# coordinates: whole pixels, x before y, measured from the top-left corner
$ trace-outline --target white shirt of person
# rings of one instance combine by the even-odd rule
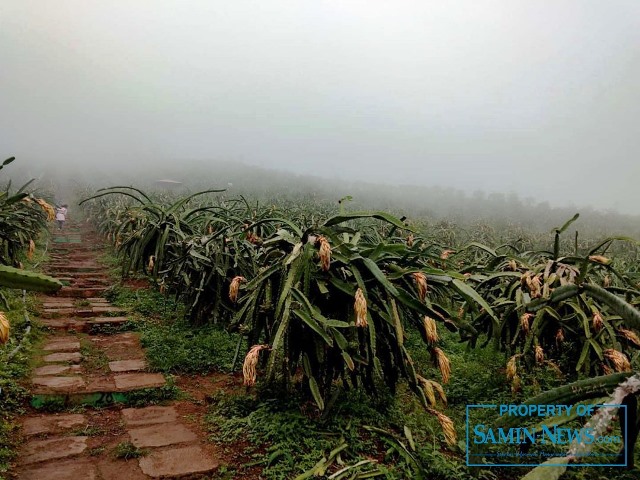
[[[56,220],[63,221],[67,220],[66,219],[67,208],[63,207],[62,207],[58,209],[57,208],[56,216]]]

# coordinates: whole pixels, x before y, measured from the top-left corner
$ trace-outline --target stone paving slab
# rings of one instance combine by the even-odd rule
[[[138,408],[127,408],[122,410],[122,416],[127,426],[131,427],[162,423],[173,423],[177,418],[177,413],[174,407],[170,406],[165,407],[159,406],[148,406],[150,407]]]
[[[36,377],[32,378],[32,384],[46,387],[54,391],[67,392],[72,390],[76,391],[85,387],[85,382],[83,378],[78,376],[69,377],[59,376],[46,376],[44,377]]]
[[[55,353],[47,355],[43,357],[43,361],[48,362],[78,362],[82,360],[82,355],[78,352],[65,352],[61,353]]]
[[[144,358],[144,354],[137,336],[127,333],[120,333],[122,334],[107,335],[92,337],[91,339],[96,347],[100,348],[108,359],[112,361],[142,359]]]
[[[122,360],[109,362],[109,369],[113,372],[127,372],[144,370],[147,366],[145,361],[141,359],[134,359],[130,360]]]
[[[22,471],[19,476],[20,480],[94,480],[98,479],[95,465],[88,460],[76,460],[74,461],[60,461],[48,463],[44,465]]]
[[[51,304],[55,306],[56,305],[60,303],[70,303],[70,301],[68,298],[64,298],[55,296],[44,296],[40,297],[43,304]],[[59,277],[55,277],[59,279],[61,278]]]
[[[66,280],[81,281],[85,279],[98,279],[107,281],[109,277],[105,275],[100,275],[99,273],[89,272],[72,272],[58,271],[55,277],[61,280]]]
[[[162,374],[156,373],[126,373],[114,376],[115,383],[118,390],[131,390],[155,387],[160,387],[165,385],[165,380]]]
[[[59,319],[61,318],[48,319],[44,318],[39,320],[44,326],[53,329],[83,331],[85,327],[86,322],[78,320],[70,319]]]
[[[68,298],[65,298],[60,301],[52,302],[48,301],[43,303],[43,308],[48,309],[70,308],[73,308],[74,306],[73,302],[70,302]]]
[[[107,287],[94,287],[90,288],[72,287],[63,287],[59,292],[59,296],[65,297],[84,298],[93,297],[107,290]]]
[[[120,460],[106,458],[101,460],[97,465],[101,480],[147,480],[149,477],[143,474],[136,459]],[[81,479],[73,479],[77,480]]]
[[[108,306],[96,306],[92,308],[92,310],[94,314],[117,314],[126,313],[126,310],[123,309],[118,307]]]
[[[198,439],[197,435],[180,423],[164,423],[140,428],[132,429],[128,432],[131,438],[131,442],[138,448],[167,446],[182,443],[194,442]]]
[[[116,385],[113,378],[111,377],[100,376],[100,377],[91,378],[87,379],[87,385],[85,391],[88,392],[112,392],[116,391]]]
[[[147,456],[139,458],[139,464],[143,472],[152,477],[165,477],[185,475],[190,475],[212,471],[218,466],[218,462],[209,457],[201,447],[195,446],[188,446],[190,447],[175,448],[159,451],[153,451]]]
[[[59,351],[57,352],[66,351],[80,351],[80,342],[73,337],[69,339],[52,340],[46,343],[43,348],[46,351]]]
[[[87,324],[92,325],[101,325],[112,324],[116,325],[125,323],[129,321],[130,318],[122,316],[123,317],[96,317],[91,319],[87,321]]]
[[[44,308],[40,315],[43,318],[54,318],[62,316],[70,316],[75,314],[76,312],[75,308],[58,308],[60,309]]]
[[[62,269],[69,272],[90,272],[94,270],[97,270],[101,267],[95,262],[88,261],[90,262],[56,262],[48,263],[45,267],[49,270],[60,270]]]
[[[34,369],[33,374],[37,377],[51,375],[59,375],[65,373],[80,373],[83,369],[78,365],[61,365],[56,364],[52,365],[48,365]]]
[[[24,465],[28,465],[44,461],[78,455],[84,452],[87,447],[87,439],[90,437],[82,436],[76,437],[66,437],[44,440],[32,440],[27,442],[20,458],[20,463]]]
[[[29,436],[39,434],[59,432],[65,430],[75,427],[86,426],[87,420],[85,416],[81,414],[66,414],[62,415],[51,414],[24,418],[22,422],[22,431],[25,436]]]

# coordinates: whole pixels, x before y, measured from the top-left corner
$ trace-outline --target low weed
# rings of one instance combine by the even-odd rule
[[[7,305],[2,304],[2,309],[5,313],[11,325],[11,335],[7,344],[0,346],[0,403],[1,407],[0,412],[0,478],[9,468],[10,464],[14,458],[17,446],[15,416],[24,412],[24,407],[27,403],[28,393],[20,384],[20,380],[27,376],[31,368],[31,356],[34,349],[34,345],[38,343],[42,335],[40,330],[36,323],[32,324],[30,332],[27,336],[27,323],[23,313],[25,308],[21,296],[16,291],[2,290]],[[27,311],[34,306],[35,302],[32,295],[28,295],[26,305]]]
[[[138,458],[146,455],[150,452],[146,449],[141,449],[135,446],[130,442],[121,442],[114,448],[113,453],[116,458],[126,460],[134,458]]]

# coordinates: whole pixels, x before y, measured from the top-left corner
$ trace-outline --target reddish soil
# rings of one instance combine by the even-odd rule
[[[204,376],[176,376],[175,380],[185,399],[165,403],[174,412],[164,420],[145,421],[142,406],[134,409],[120,404],[105,403],[105,407],[88,406],[68,408],[63,413],[48,413],[28,407],[20,422],[26,427],[21,433],[21,448],[10,478],[66,480],[87,479],[106,480],[162,478],[211,478],[221,465],[236,468],[252,460],[244,453],[249,445],[241,441],[221,446],[211,441],[205,418],[208,412],[207,399],[217,391],[244,391],[241,376],[216,374]],[[164,383],[163,376],[142,371],[110,370],[108,362],[121,361],[115,367],[132,365],[144,357],[136,333],[90,335],[77,332],[91,332],[90,325],[96,322],[110,322],[109,316],[95,318],[109,302],[99,298],[100,291],[82,287],[84,278],[105,278],[106,272],[96,261],[100,253],[95,237],[82,230],[77,235],[83,242],[74,244],[54,243],[52,249],[55,265],[50,271],[60,271],[74,283],[75,287],[65,287],[61,295],[44,297],[50,319],[43,322],[51,331],[45,340],[48,348],[38,353],[38,374],[23,385],[35,395],[38,391],[64,399],[94,391],[115,395],[126,385],[134,390],[140,386]],[[129,279],[124,283],[128,288],[141,289],[151,287],[145,279]],[[241,470],[243,479],[260,479],[260,467]],[[127,425],[122,409],[127,407],[130,415],[138,415],[141,419],[137,424]],[[123,446],[132,441],[139,445],[150,445],[142,449],[142,457],[136,458],[133,446],[123,450]],[[101,305],[86,306],[88,297]],[[86,384],[86,388],[66,385],[74,382]],[[115,327],[123,320],[110,317]],[[119,449],[121,459],[115,455]]]

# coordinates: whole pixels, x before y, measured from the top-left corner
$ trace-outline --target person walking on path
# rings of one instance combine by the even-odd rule
[[[63,229],[64,223],[66,221],[67,209],[67,205],[63,204],[61,207],[57,208],[56,213],[56,220],[58,224],[58,227],[60,231]]]

